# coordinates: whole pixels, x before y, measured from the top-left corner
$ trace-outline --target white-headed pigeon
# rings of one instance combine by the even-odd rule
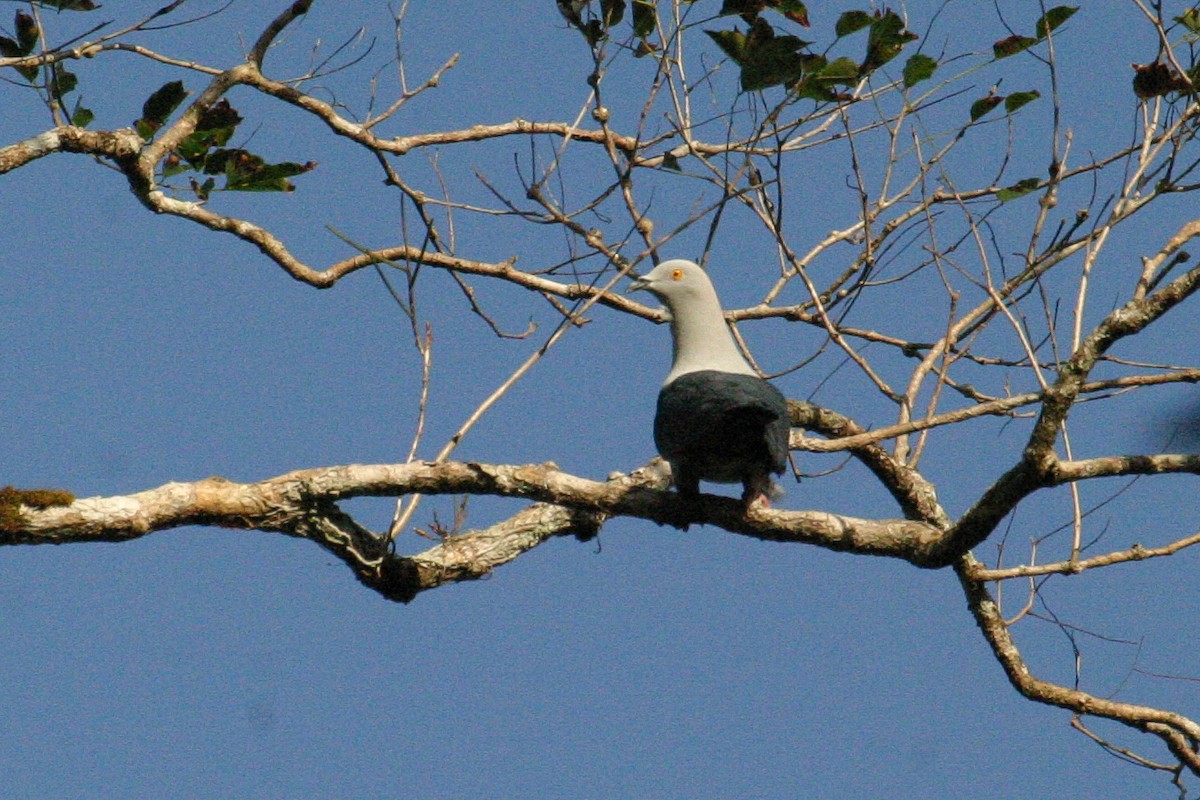
[[[699,265],[685,260],[668,260],[634,281],[627,291],[648,290],[664,303],[669,313],[673,345],[673,364],[659,393],[654,428],[654,440],[659,453],[671,465],[672,481],[681,495],[696,497],[701,480],[722,483],[741,483],[744,489],[742,497],[747,507],[759,497],[772,498],[780,492],[769,475],[783,473],[786,468],[790,427],[788,408],[784,397],[773,385],[758,376],[735,345],[709,277]]]

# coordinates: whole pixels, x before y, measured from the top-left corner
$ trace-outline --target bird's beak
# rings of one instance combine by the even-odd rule
[[[624,292],[627,294],[637,291],[649,289],[650,283],[644,278],[635,278]]]

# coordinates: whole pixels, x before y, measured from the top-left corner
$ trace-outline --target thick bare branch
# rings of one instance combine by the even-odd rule
[[[598,482],[563,473],[552,465],[496,465],[456,462],[415,462],[403,464],[352,465],[297,471],[256,483],[241,484],[214,477],[192,483],[174,483],[128,496],[80,499],[68,506],[20,509],[20,524],[10,526],[0,534],[0,544],[43,544],[88,541],[121,541],[188,524],[294,532],[307,516],[323,513],[324,505],[352,497],[421,494],[484,494],[518,497],[572,507],[607,516],[632,516],[668,525],[711,524],[737,534],[764,540],[815,544],[832,550],[900,558],[925,567],[942,533],[935,526],[911,520],[869,520],[816,511],[786,511],[756,507],[746,512],[743,504],[732,498],[705,495],[691,503],[673,493],[650,488],[660,480]]]

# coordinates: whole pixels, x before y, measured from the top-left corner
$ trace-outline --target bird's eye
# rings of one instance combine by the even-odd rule
[[[674,269],[671,274],[671,278],[676,281],[681,280],[684,274],[683,269]]]

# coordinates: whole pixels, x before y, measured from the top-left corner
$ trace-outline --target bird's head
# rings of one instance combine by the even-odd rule
[[[642,290],[649,291],[670,307],[675,307],[686,298],[713,295],[714,290],[706,272],[696,263],[680,259],[673,259],[661,263],[645,275],[634,280],[627,289],[626,293]]]

